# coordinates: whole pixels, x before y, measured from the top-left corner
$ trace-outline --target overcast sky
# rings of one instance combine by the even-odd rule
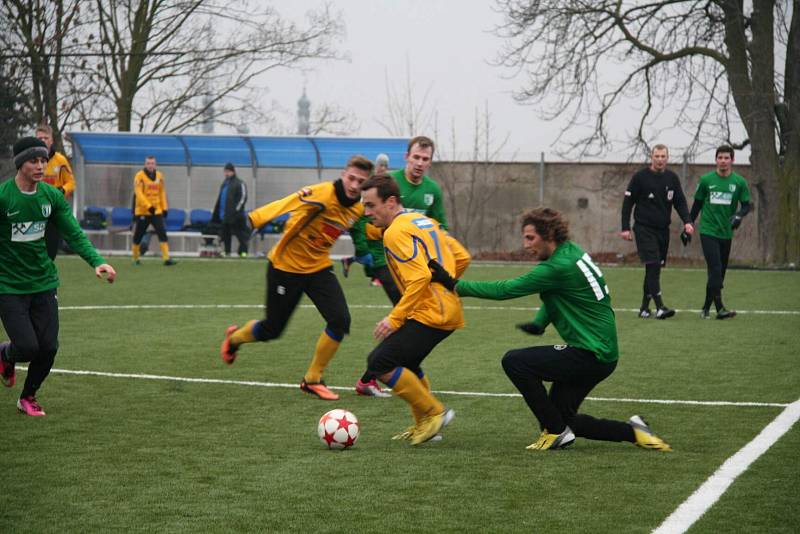
[[[493,11],[493,2],[476,0],[339,0],[331,4],[333,10],[341,13],[346,26],[346,37],[338,48],[351,58],[347,61],[317,62],[313,70],[302,73],[289,71],[273,72],[265,82],[269,88],[267,97],[285,108],[293,110],[305,84],[312,107],[323,102],[333,103],[357,115],[360,125],[359,136],[386,136],[390,133],[379,123],[389,121],[386,75],[401,94],[405,94],[407,65],[415,99],[420,103],[427,92],[426,108],[438,117],[438,141],[444,152],[452,153],[451,122],[455,124],[456,150],[462,157],[470,151],[476,110],[488,105],[496,146],[508,135],[508,141],[499,159],[537,162],[544,151],[548,160],[558,159],[553,146],[561,124],[539,120],[535,107],[520,105],[513,100],[512,93],[522,82],[521,78],[507,79],[509,72],[489,64],[503,44],[491,31],[502,22],[502,15]],[[283,15],[300,21],[307,10],[324,4],[321,0],[277,1],[276,7]],[[601,159],[608,161],[627,161],[630,153],[612,152]],[[622,121],[618,134],[623,135],[625,120],[631,129],[636,116],[632,114]],[[659,139],[675,146],[687,142],[677,135],[671,139]],[[433,120],[422,133],[433,135]],[[710,161],[710,157],[702,156],[699,161]],[[677,164],[677,152],[673,151],[673,160]]]

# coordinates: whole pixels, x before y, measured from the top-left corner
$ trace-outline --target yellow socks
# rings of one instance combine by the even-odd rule
[[[414,417],[417,422],[427,416],[442,413],[445,409],[444,405],[431,394],[430,390],[426,388],[424,381],[418,378],[416,374],[405,368],[398,368],[393,375],[389,385],[392,387],[393,391],[410,405]]]
[[[318,340],[313,358],[304,378],[307,383],[316,383],[322,381],[322,374],[337,351],[341,341],[333,338],[326,329],[320,336]]]
[[[163,241],[160,245],[161,252],[162,258],[165,261],[169,259],[169,247],[168,243],[164,242]]]
[[[252,332],[253,326],[258,322],[255,320],[250,320],[243,326],[236,331],[231,337],[231,343],[237,347],[242,344],[256,341],[256,339]]]
[[[140,245],[133,244],[132,247],[132,252],[133,260],[134,262],[139,260],[140,254]]]

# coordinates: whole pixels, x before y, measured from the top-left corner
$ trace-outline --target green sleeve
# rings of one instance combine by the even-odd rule
[[[444,208],[443,197],[441,190],[437,183],[437,190],[434,196],[434,201],[426,215],[434,219],[439,222],[443,229],[448,230],[448,227]]]
[[[106,263],[105,259],[99,255],[97,251],[85,234],[72,214],[71,209],[64,196],[60,194],[51,195],[50,199],[53,211],[53,219],[58,230],[61,235],[69,245],[71,249],[77,253],[81,258],[94,268],[102,264]]]
[[[368,220],[365,216],[361,216],[350,229],[349,232],[352,239],[355,250],[355,256],[362,256],[370,252],[366,235],[365,227]]]
[[[708,196],[708,190],[702,176],[698,182],[696,191],[694,195],[694,199],[699,200],[705,201]]]
[[[557,278],[555,270],[552,265],[542,263],[524,275],[512,279],[496,281],[459,281],[456,287],[459,296],[468,296],[494,300],[505,300],[535,294],[556,287],[557,283]]]
[[[544,328],[550,323],[550,317],[545,303],[543,302],[533,321],[536,324]]]
[[[740,197],[740,202],[750,202],[751,198],[749,188],[747,183],[745,179],[741,177],[740,183],[742,190]]]

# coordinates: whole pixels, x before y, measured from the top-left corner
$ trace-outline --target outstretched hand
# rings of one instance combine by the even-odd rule
[[[114,283],[116,276],[116,272],[112,266],[108,264],[102,264],[95,268],[96,276],[101,279],[105,277],[109,283]]]

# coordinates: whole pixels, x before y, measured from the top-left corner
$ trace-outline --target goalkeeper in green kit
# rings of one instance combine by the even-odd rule
[[[578,412],[581,403],[594,387],[614,372],[619,356],[615,318],[605,280],[601,271],[581,248],[569,239],[568,224],[559,212],[548,208],[539,208],[524,214],[522,220],[523,245],[540,263],[521,277],[501,281],[475,282],[454,280],[435,260],[429,263],[433,281],[439,282],[462,297],[476,297],[495,300],[502,300],[537,294],[541,297],[542,305],[532,322],[518,325],[521,330],[531,335],[541,335],[551,323],[567,344],[530,347],[508,351],[501,361],[505,372],[520,392],[539,423],[541,430],[539,438],[526,448],[533,450],[553,450],[568,447],[579,437],[605,441],[630,442],[644,448],[671,452],[671,447],[653,432],[641,417],[636,415],[625,421],[600,419]],[[549,393],[542,382],[552,382]]]
[[[15,363],[29,361],[26,378],[17,404],[19,411],[29,416],[44,417],[45,413],[35,396],[51,370],[58,347],[58,334],[59,328],[57,290],[59,280],[56,266],[47,254],[45,232],[52,224],[76,253],[93,267],[97,277],[113,282],[116,276],[114,269],[100,256],[78,225],[64,196],[57,188],[43,181],[48,158],[47,145],[41,140],[27,136],[14,143],[13,152],[17,173],[15,177],[0,184],[0,306],[0,318],[10,341],[0,343],[0,381],[7,387],[14,387],[16,380]]]

